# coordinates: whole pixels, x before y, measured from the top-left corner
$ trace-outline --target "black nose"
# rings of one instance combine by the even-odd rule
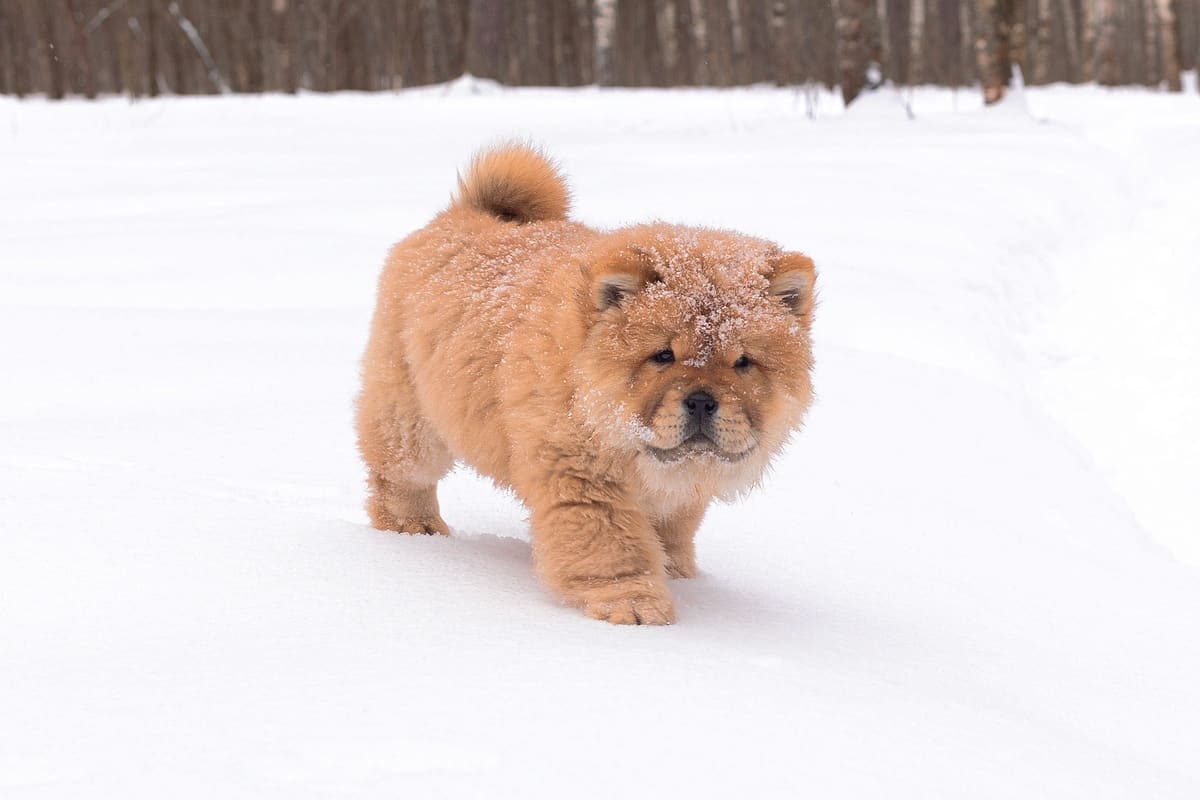
[[[689,394],[683,403],[689,417],[695,418],[698,422],[702,422],[714,416],[719,405],[710,393],[700,391]]]

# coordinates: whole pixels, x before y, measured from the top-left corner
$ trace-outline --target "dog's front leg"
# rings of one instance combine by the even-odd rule
[[[607,481],[561,472],[548,475],[533,495],[526,498],[532,507],[533,547],[537,570],[549,587],[592,617],[617,624],[668,624],[674,621],[674,609],[666,581],[666,557],[653,525],[637,505],[628,501],[619,489]]]
[[[666,557],[665,569],[669,576],[675,578],[691,578],[697,575],[694,539],[707,507],[706,502],[692,505],[678,510],[672,514],[656,521],[655,525],[658,537],[662,544]]]

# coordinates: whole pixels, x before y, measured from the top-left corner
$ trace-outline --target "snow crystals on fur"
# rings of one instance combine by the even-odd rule
[[[782,303],[769,295],[769,277],[772,267],[771,258],[778,254],[778,248],[769,242],[733,232],[684,227],[666,227],[655,236],[656,245],[644,249],[653,262],[659,279],[650,283],[630,312],[643,320],[666,320],[680,333],[691,334],[695,349],[683,362],[686,366],[703,367],[716,355],[732,353],[740,348],[747,334],[797,336],[801,330]]]

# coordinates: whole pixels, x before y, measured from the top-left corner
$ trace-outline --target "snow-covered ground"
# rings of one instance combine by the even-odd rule
[[[49,103],[0,99],[0,795],[7,797],[697,797],[1196,798],[1200,792],[1200,572],[1167,552],[1200,560],[1200,421],[1196,253],[1200,248],[1200,100],[1142,92],[1052,88],[985,112],[972,94],[919,91],[914,122],[885,94],[845,114],[825,95],[814,121],[791,91],[504,91],[463,83],[402,94]],[[576,186],[578,216],[601,226],[653,217],[742,228],[809,252],[821,268],[816,409],[763,490],[737,506],[714,508],[699,536],[702,577],[675,585],[680,621],[671,628],[610,628],[559,606],[534,582],[522,509],[467,472],[454,474],[441,493],[454,538],[409,538],[367,527],[350,411],[377,271],[387,246],[445,203],[456,170],[480,143],[527,134],[558,154]]]

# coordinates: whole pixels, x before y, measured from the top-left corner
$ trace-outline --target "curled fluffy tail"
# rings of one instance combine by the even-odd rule
[[[566,183],[553,162],[538,149],[520,143],[507,143],[485,150],[476,155],[464,174],[460,175],[454,204],[472,207],[506,221],[526,222],[566,219],[569,210],[570,198]]]

